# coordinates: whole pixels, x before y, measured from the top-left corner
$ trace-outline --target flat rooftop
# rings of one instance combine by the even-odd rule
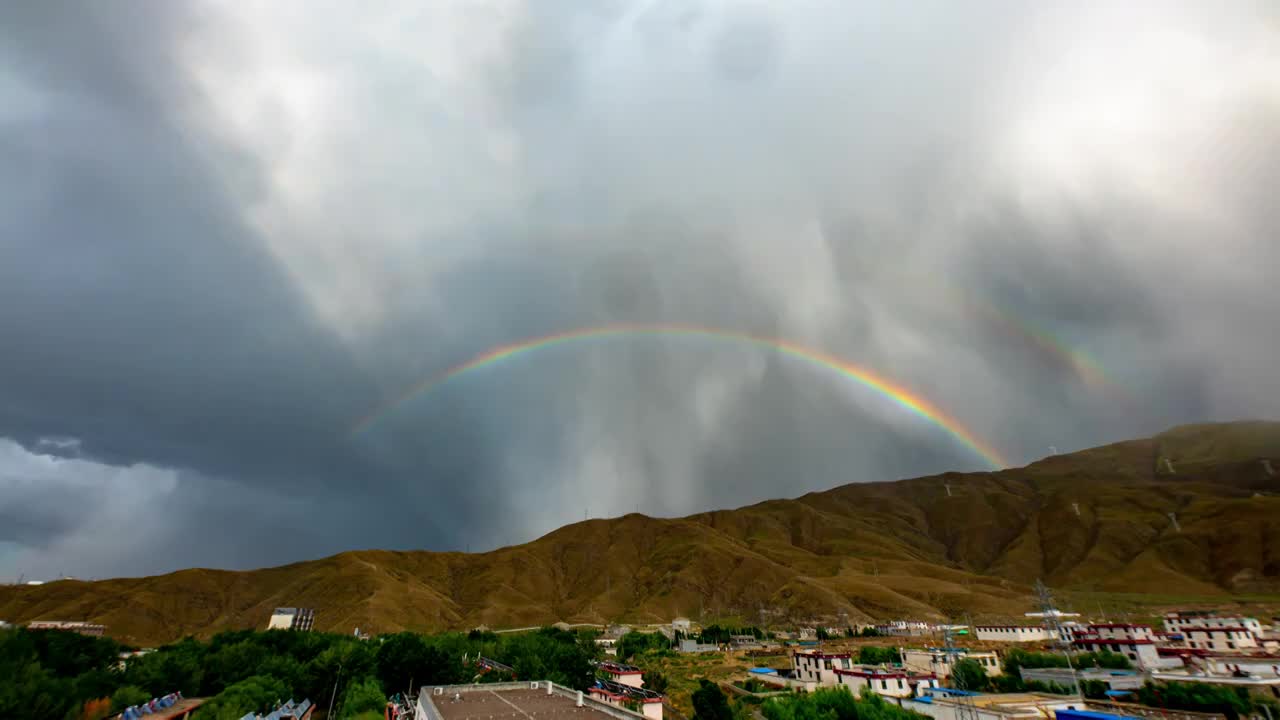
[[[522,689],[518,690],[476,690],[460,693],[460,699],[455,701],[452,694],[432,695],[431,700],[444,720],[553,720],[557,718],[580,720],[615,720],[610,715],[590,707],[576,707],[575,699],[555,694],[548,695],[545,690]]]

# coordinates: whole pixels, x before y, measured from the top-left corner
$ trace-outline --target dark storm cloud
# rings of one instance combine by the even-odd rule
[[[674,336],[585,339],[520,354],[408,398],[405,390],[495,346],[593,324],[663,322],[702,325],[787,339],[844,357],[922,395],[1018,462],[1191,421],[1280,414],[1277,374],[1276,208],[1266,190],[1279,178],[1275,33],[1249,5],[1214,14],[1186,5],[898,8],[839,3],[791,8],[753,3],[441,3],[413,12],[290,5],[75,7],[46,3],[3,10],[0,27],[0,423],[1,518],[14,552],[0,558],[0,572],[139,573],[192,564],[254,567],[358,547],[486,548],[527,539],[566,521],[635,510],[675,515],[833,486],[985,465],[946,432],[829,370],[740,342]],[[393,398],[404,398],[356,433],[358,420]],[[1092,358],[1106,382],[1083,371],[1071,351]]]

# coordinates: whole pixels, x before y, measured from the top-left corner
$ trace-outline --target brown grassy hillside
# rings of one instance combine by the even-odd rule
[[[114,635],[143,644],[226,629],[263,626],[273,606],[314,606],[319,628],[338,631],[520,626],[553,622],[656,621],[699,612],[757,618],[761,610],[792,617],[847,614],[850,620],[894,616],[1006,616],[1026,611],[1028,585],[1039,577],[1057,588],[1092,593],[1136,593],[1200,597],[1280,593],[1280,478],[1264,471],[1264,458],[1280,473],[1280,423],[1255,422],[1180,427],[1157,436],[1049,458],[1019,469],[842,486],[825,492],[677,519],[658,519],[635,514],[568,525],[532,542],[481,554],[361,551],[269,569],[242,572],[190,570],[149,578],[0,587],[0,617],[18,622],[36,619],[89,619],[105,623]]]

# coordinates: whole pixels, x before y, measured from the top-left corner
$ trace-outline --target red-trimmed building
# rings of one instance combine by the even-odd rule
[[[872,692],[886,697],[903,698],[917,697],[923,694],[925,688],[938,686],[936,675],[915,673],[901,668],[886,668],[856,664],[852,669],[834,669],[839,684],[849,687],[851,692],[856,696],[860,695],[863,688],[869,688]]]
[[[635,666],[626,664],[609,662],[600,662],[597,667],[599,671],[608,675],[610,680],[619,684],[639,688],[643,687],[642,670]]]
[[[1081,635],[1093,636],[1109,640],[1117,639],[1122,640],[1157,640],[1156,632],[1151,626],[1143,624],[1115,623],[1094,623],[1089,625],[1082,631]]]
[[[796,680],[815,682],[820,686],[833,687],[840,683],[836,670],[851,670],[854,666],[849,653],[825,653],[819,650],[796,651],[792,656],[793,672]]]
[[[662,720],[665,695],[636,686],[600,679],[587,691],[595,699],[609,704],[626,708],[641,713],[652,720]]]
[[[1147,639],[1132,638],[1128,639],[1104,638],[1089,634],[1076,635],[1074,646],[1079,652],[1114,652],[1127,657],[1139,670],[1143,670],[1160,665],[1160,651],[1156,650],[1156,643]]]
[[[1172,635],[1179,635],[1188,648],[1230,653],[1241,651],[1252,652],[1266,644],[1264,629],[1258,619],[1241,616],[1222,616],[1206,611],[1171,612],[1164,616],[1165,630]]]

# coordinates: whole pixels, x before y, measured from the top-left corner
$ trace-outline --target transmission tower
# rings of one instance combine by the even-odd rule
[[[1038,579],[1035,588],[1040,609],[1043,615],[1044,625],[1052,640],[1061,647],[1070,670],[1073,692],[1077,695],[1081,695],[1075,668],[1070,653],[1071,643],[1063,630],[1059,612],[1055,607],[1050,590]]]
[[[956,665],[963,657],[961,650],[955,647],[953,641],[953,630],[949,622],[943,626],[944,652],[950,666],[952,682],[959,690],[970,692],[968,688],[962,687],[963,681],[955,672]],[[955,698],[957,703],[955,712],[956,720],[979,720],[978,710],[973,706],[972,695],[962,694]]]

